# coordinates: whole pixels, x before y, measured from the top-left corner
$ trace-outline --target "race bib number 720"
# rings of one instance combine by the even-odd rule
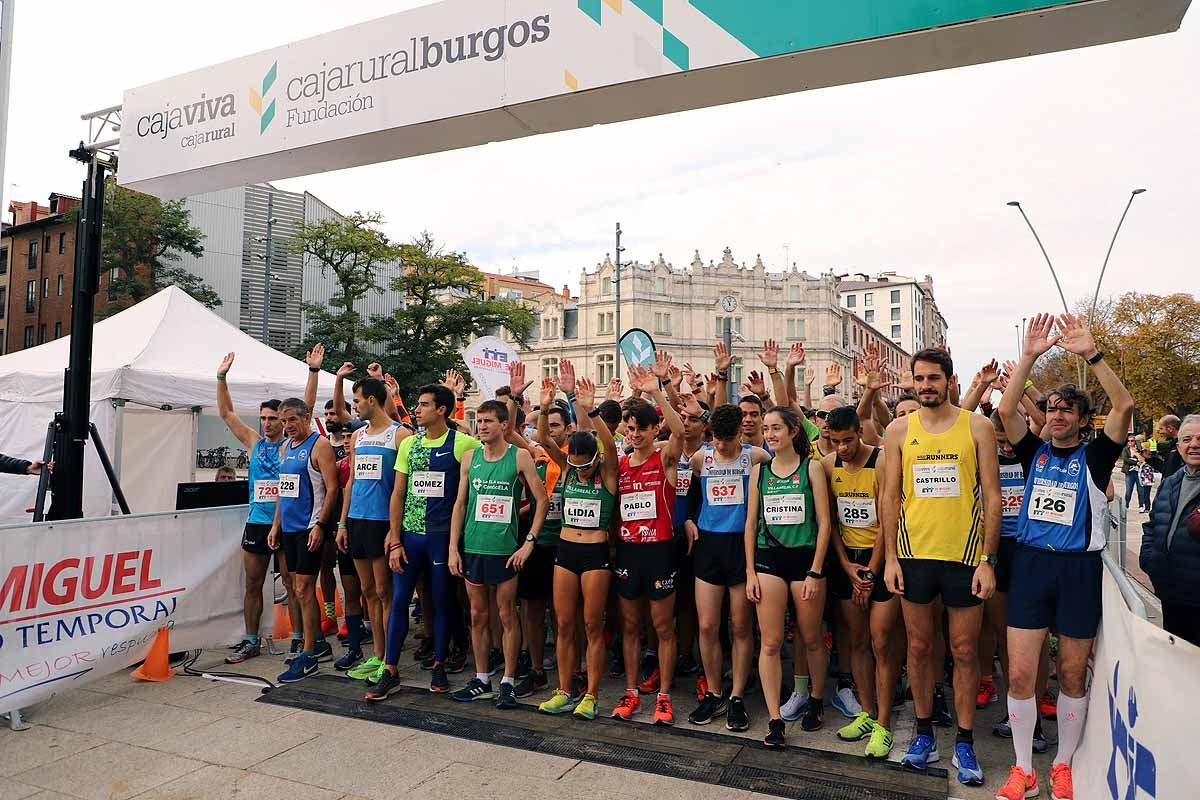
[[[275,503],[279,495],[279,481],[275,480],[256,480],[254,483],[254,503]]]

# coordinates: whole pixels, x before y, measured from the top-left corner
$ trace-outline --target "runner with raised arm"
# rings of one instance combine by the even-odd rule
[[[1057,675],[1060,689],[1057,708],[1059,745],[1050,772],[1051,800],[1074,799],[1071,760],[1083,734],[1088,704],[1088,665],[1102,613],[1102,555],[1108,531],[1106,490],[1133,415],[1134,400],[1112,368],[1107,364],[1082,316],[1037,314],[1027,326],[1022,356],[1011,376],[999,408],[1005,434],[1026,472],[1026,486],[1017,525],[1017,543],[1012,569],[1022,579],[1013,582],[1008,596],[1009,716],[1016,760],[1008,781],[995,795],[1002,800],[1013,800],[1038,794],[1038,782],[1031,754],[1038,715],[1036,681],[1044,641],[1051,627],[1058,633]],[[1086,359],[1112,405],[1103,428],[1087,443],[1080,436],[1091,424],[1092,408],[1089,394],[1069,384],[1046,393],[1048,442],[1030,432],[1019,406],[1025,383],[1038,358],[1055,346]]]
[[[260,404],[259,423],[261,434],[245,424],[237,414],[225,379],[235,360],[235,354],[231,352],[225,356],[217,370],[217,402],[220,415],[229,430],[249,452],[249,469],[250,509],[242,539],[243,563],[246,579],[243,604],[245,628],[245,637],[225,660],[229,664],[240,663],[261,653],[259,633],[263,607],[263,588],[270,563],[272,551],[267,541],[274,515],[278,492],[279,461],[284,439],[283,428],[278,412],[279,400],[266,400]],[[294,606],[293,617],[298,623],[300,619],[299,607],[292,602],[292,592],[288,589],[289,604]],[[302,639],[295,639],[297,653],[302,645]],[[284,578],[285,587],[290,582]]]
[[[554,714],[574,711],[576,718],[595,719],[599,686],[605,672],[604,616],[611,581],[609,531],[618,492],[618,451],[611,431],[603,421],[596,423],[595,386],[589,379],[576,379],[575,405],[580,429],[569,437],[565,454],[554,445],[545,415],[539,415],[537,435],[546,452],[562,469],[563,518],[554,575],[554,605],[557,628],[556,644],[559,685],[550,699],[538,706],[540,712]],[[571,697],[572,676],[579,663],[576,622],[581,604],[587,644],[587,687],[578,703]],[[548,408],[554,401],[559,386],[548,377],[541,383],[541,408]]]
[[[921,408],[889,424],[885,438],[885,470],[879,509],[887,553],[885,581],[888,590],[902,596],[902,608],[908,639],[908,669],[917,717],[916,734],[900,763],[921,771],[940,757],[932,726],[935,669],[941,668],[933,659],[936,620],[933,601],[940,596],[948,613],[950,646],[954,659],[954,689],[958,726],[953,762],[961,784],[982,785],[984,776],[973,749],[973,730],[979,667],[977,650],[983,601],[994,593],[996,553],[1000,531],[1001,500],[994,431],[988,421],[949,402],[953,364],[948,351],[931,347],[912,356],[912,370]]]

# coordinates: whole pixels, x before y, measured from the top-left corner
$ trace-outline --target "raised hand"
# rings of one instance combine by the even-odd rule
[[[732,362],[732,357],[728,349],[723,341],[718,341],[713,349],[714,358],[716,371],[722,373],[727,372]]]
[[[528,387],[531,382],[525,380],[526,374],[526,368],[524,363],[520,361],[509,362],[508,368],[510,380],[509,381],[510,395],[515,398],[521,396]]]
[[[612,400],[620,403],[623,398],[623,386],[622,381],[618,378],[614,378],[609,381],[606,396],[606,400]]]
[[[652,394],[659,389],[658,379],[652,371],[638,365],[632,365],[629,369],[629,375],[630,385],[633,390],[648,394]]]
[[[566,393],[574,393],[576,389],[576,375],[573,363],[567,359],[560,359],[559,364],[559,387]]]
[[[217,371],[217,375],[222,377],[227,375],[233,364],[235,359],[235,353],[230,351],[222,360]]]
[[[663,382],[667,381],[673,361],[671,354],[666,351],[655,351],[655,359],[651,366],[651,370],[658,379]]]
[[[1062,336],[1057,343],[1059,347],[1074,354],[1087,357],[1093,356],[1098,350],[1093,335],[1088,327],[1086,317],[1082,315],[1076,315],[1065,313],[1058,317],[1057,324]]]
[[[786,363],[788,367],[797,367],[804,364],[806,356],[803,343],[799,342],[793,344],[787,356]]]
[[[576,402],[584,412],[591,412],[595,405],[596,387],[593,381],[585,377],[577,378],[575,391],[576,397]]]
[[[904,392],[913,392],[915,387],[913,374],[909,368],[901,371],[899,379],[897,383],[897,387]]]
[[[715,373],[710,373],[707,378],[704,388],[706,394],[714,396],[720,393],[722,383]]]
[[[541,386],[540,408],[544,411],[550,407],[554,402],[558,389],[558,384],[553,378],[547,377],[542,379]]]
[[[683,382],[683,373],[681,369],[672,364],[668,373],[668,383],[678,392],[682,386]]]
[[[1039,313],[1030,320],[1026,329],[1023,347],[1023,356],[1037,358],[1051,349],[1054,345],[1059,343],[1062,335],[1053,333],[1055,321],[1055,315]]]
[[[817,373],[815,368],[811,366],[807,366],[805,369],[805,381],[806,385],[810,386],[814,383]]]
[[[824,385],[827,387],[836,388],[840,386],[842,382],[842,369],[840,363],[834,362],[826,369]]]
[[[998,363],[994,358],[990,361],[982,366],[977,376],[977,380],[985,384],[991,384],[995,383],[999,376],[1000,372]]]
[[[336,375],[339,379],[343,379],[347,378],[355,372],[355,366],[352,362],[346,361],[337,370]]]
[[[679,408],[681,412],[697,418],[702,417],[704,412],[693,394],[689,393],[684,393],[680,395]]]
[[[858,361],[855,365],[854,380],[855,384],[861,388],[866,389],[868,385],[867,372],[867,367],[864,361]]]
[[[455,392],[455,397],[461,397],[465,388],[465,380],[462,375],[453,369],[448,369],[445,374],[443,381],[443,385]]]
[[[766,393],[766,387],[763,375],[757,371],[751,371],[748,376],[747,385],[751,393],[760,396]]]
[[[778,362],[779,346],[775,339],[769,339],[764,342],[763,349],[759,355],[759,360],[768,370],[777,368]]]
[[[311,369],[318,369],[321,367],[325,353],[325,347],[321,342],[314,345],[313,349],[307,352],[305,359],[307,366]]]
[[[397,397],[399,396],[399,386],[397,380],[389,372],[382,377],[389,392],[392,396]]]

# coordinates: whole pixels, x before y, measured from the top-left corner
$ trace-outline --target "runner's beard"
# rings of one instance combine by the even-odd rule
[[[948,393],[938,393],[932,396],[923,393],[918,395],[919,401],[923,407],[937,408],[947,401]]]

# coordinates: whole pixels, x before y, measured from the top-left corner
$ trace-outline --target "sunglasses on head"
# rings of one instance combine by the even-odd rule
[[[825,410],[819,410],[815,412],[815,416],[820,419],[826,419],[830,413]]]

